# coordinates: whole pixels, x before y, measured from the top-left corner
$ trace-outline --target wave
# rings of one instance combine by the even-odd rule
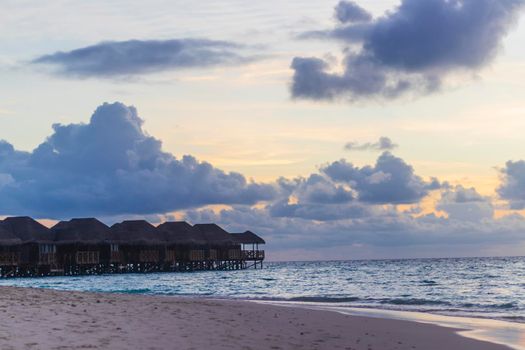
[[[503,316],[502,319],[510,321],[515,322],[525,323],[525,316]]]
[[[383,299],[379,302],[382,304],[406,305],[450,305],[450,303],[446,301],[432,300],[427,299],[411,298],[403,299],[399,298],[395,298],[393,299]]]
[[[140,288],[136,289],[130,289],[114,290],[110,291],[113,293],[130,294],[148,294],[152,292],[152,290],[148,288]]]
[[[287,301],[302,302],[309,302],[330,303],[336,303],[353,302],[358,301],[361,299],[357,297],[330,297],[308,296],[303,296],[301,297],[295,297],[286,299]]]
[[[437,285],[438,283],[436,281],[432,280],[423,280],[420,282],[424,285]]]
[[[466,308],[473,308],[488,309],[486,308],[495,309],[518,309],[519,307],[517,303],[515,302],[505,302],[507,303],[491,304],[484,304],[468,303],[464,303],[460,305]]]
[[[513,309],[518,307],[518,304],[515,302],[507,302],[509,303],[495,304],[488,306],[492,308],[505,309]]]

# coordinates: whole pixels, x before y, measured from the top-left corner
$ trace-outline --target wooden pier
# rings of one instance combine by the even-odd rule
[[[197,224],[193,226],[186,222],[166,222],[156,227],[143,220],[124,221],[110,227],[94,218],[85,218],[59,222],[50,229],[29,217],[11,217],[0,221],[0,277],[32,277],[41,276],[165,272],[186,272],[206,270],[236,270],[252,268],[263,268],[264,251],[258,247],[266,242],[251,231],[240,233],[229,233],[215,224]]]

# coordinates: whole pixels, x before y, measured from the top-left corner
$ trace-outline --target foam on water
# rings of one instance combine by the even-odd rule
[[[211,271],[188,273],[170,273],[103,275],[93,276],[2,279],[0,285],[35,287],[69,290],[162,295],[182,295],[321,303],[342,308],[371,308],[425,312],[437,314],[509,320],[515,322],[525,322],[525,258],[521,257],[503,258],[423,259],[401,260],[266,263],[263,270]]]

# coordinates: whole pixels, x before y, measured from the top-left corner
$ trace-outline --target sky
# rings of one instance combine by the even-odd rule
[[[58,0],[53,2],[0,0],[3,10],[0,19],[0,216],[30,215],[49,225],[64,218],[97,216],[109,225],[127,218],[144,218],[156,224],[168,220],[186,220],[192,223],[216,222],[232,232],[251,230],[266,238],[268,257],[273,260],[346,259],[523,255],[525,251],[525,104],[525,0],[276,1],[254,2],[236,1],[90,1]]]

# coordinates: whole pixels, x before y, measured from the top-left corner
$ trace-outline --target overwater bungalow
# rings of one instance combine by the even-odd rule
[[[156,227],[143,220],[129,220],[114,224],[111,228],[94,218],[79,218],[59,222],[50,229],[29,217],[11,217],[0,221],[0,276],[36,276],[53,275],[163,271],[179,271],[241,269],[262,266],[264,251],[259,249],[259,244],[264,244],[264,240],[250,231],[232,235],[216,224],[197,224],[193,226],[186,222],[167,222]]]
[[[20,245],[18,250],[17,263],[19,270],[18,274],[26,274],[30,275],[37,274],[47,274],[56,268],[57,261],[56,254],[56,244],[54,234],[46,227],[30,217],[8,217],[2,223],[4,228],[8,230],[13,236],[20,240]]]
[[[110,228],[110,234],[109,243],[113,258],[118,256],[118,261],[113,260],[112,263],[116,263],[126,265],[136,271],[150,271],[157,270],[161,263],[164,257],[165,243],[162,233],[157,230],[155,226],[144,220],[128,220],[115,224]]]
[[[157,230],[162,234],[166,245],[165,258],[165,262],[172,268],[185,270],[194,268],[193,262],[205,261],[207,242],[203,234],[188,223],[183,221],[177,222],[166,222],[157,226]]]
[[[237,257],[240,256],[240,245],[233,241],[229,233],[216,224],[195,224],[193,227],[202,233],[208,245],[208,250],[207,259],[212,261],[216,260],[223,261],[228,261],[237,260]]]
[[[219,226],[215,224],[197,224],[193,227],[202,232],[209,246],[210,256],[220,261],[220,268],[231,268],[235,269],[252,267],[257,268],[257,266],[262,267],[262,262],[264,259],[264,251],[259,249],[259,244],[265,244],[264,239],[249,231],[238,234],[231,234],[227,232]],[[249,249],[249,245],[252,245],[252,250]]]
[[[110,235],[109,227],[95,218],[76,218],[68,221],[61,221],[51,228],[55,236],[55,242],[57,249],[59,263],[64,269],[66,273],[75,273],[94,272],[102,268],[104,263],[109,260],[109,252],[107,240]]]
[[[17,237],[2,223],[0,223],[0,271],[3,276],[12,276],[16,275],[19,262],[20,251],[22,245],[22,241]]]
[[[240,258],[244,261],[251,262],[256,269],[259,262],[262,269],[262,263],[265,257],[264,250],[259,249],[259,245],[267,243],[261,237],[250,231],[246,231],[242,233],[232,233],[230,234],[233,241],[241,245],[242,257]]]

